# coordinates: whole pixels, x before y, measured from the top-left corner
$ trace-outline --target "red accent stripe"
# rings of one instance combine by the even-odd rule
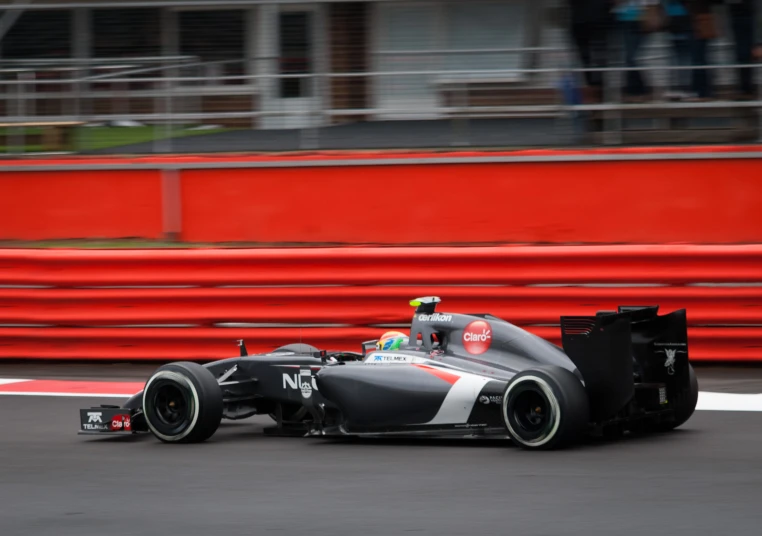
[[[46,380],[32,380],[12,384],[0,385],[0,393],[7,392],[63,393],[70,394],[104,394],[125,395],[130,396],[142,390],[146,382],[114,382],[92,381]]]
[[[457,382],[460,377],[454,374],[449,373],[439,369],[425,365],[412,365],[427,372],[451,384],[451,385]]]

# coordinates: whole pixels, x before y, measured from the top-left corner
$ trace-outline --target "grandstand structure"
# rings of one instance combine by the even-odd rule
[[[278,0],[0,0],[0,112],[6,125],[62,125],[62,129],[109,124],[137,124],[170,129],[176,126],[239,129],[250,134],[276,132],[260,139],[277,139],[277,131],[306,133],[299,143],[343,126],[348,137],[369,147],[392,145],[406,133],[442,122],[459,134],[447,143],[471,145],[507,144],[501,133],[525,129],[551,144],[579,141],[596,143],[724,142],[759,139],[758,100],[736,102],[725,96],[736,81],[729,32],[712,42],[711,61],[718,98],[706,103],[674,103],[661,98],[674,74],[667,37],[656,34],[647,40],[641,60],[658,96],[644,104],[623,103],[621,53],[613,42],[603,100],[587,100],[562,0],[307,1]],[[346,128],[361,125],[366,138]],[[581,100],[575,100],[569,88],[581,90]]]

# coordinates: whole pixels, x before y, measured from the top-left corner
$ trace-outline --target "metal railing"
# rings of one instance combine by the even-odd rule
[[[639,104],[622,102],[622,78],[627,71],[661,72],[667,74],[682,70],[733,71],[744,66],[757,72],[761,66],[732,64],[697,66],[646,65],[639,67],[616,66],[596,69],[573,68],[560,64],[551,67],[471,70],[439,69],[328,73],[278,74],[277,57],[205,62],[187,56],[156,58],[120,58],[112,60],[44,60],[39,67],[6,60],[0,63],[0,106],[4,107],[3,122],[21,126],[25,123],[67,121],[88,124],[121,121],[140,122],[155,130],[153,151],[172,151],[175,126],[206,124],[267,131],[289,127],[300,132],[299,149],[323,148],[329,128],[339,119],[356,117],[362,120],[422,118],[451,121],[451,138],[441,143],[451,146],[482,145],[472,131],[478,120],[499,118],[552,120],[545,124],[545,145],[568,144],[578,133],[585,115],[601,114],[606,144],[622,144],[624,115],[630,111],[731,110],[756,118],[756,139],[760,142],[757,109],[762,107],[762,87],[758,83],[756,99],[742,102],[721,99],[708,102],[670,102],[662,98]],[[575,103],[567,101],[558,84],[565,77],[580,78],[585,71],[602,71],[606,78],[604,99],[599,103]],[[363,105],[341,106],[332,101],[337,91],[334,82],[364,79]],[[311,88],[310,96],[299,99],[277,98],[278,83],[295,78]],[[544,103],[510,102],[506,96],[513,90],[528,92],[547,91]],[[484,84],[494,80],[502,84],[479,103],[471,102],[472,91],[489,91]],[[5,153],[16,154],[27,152],[23,135]],[[54,69],[63,76],[52,79],[40,78],[35,74]],[[669,76],[661,77],[667,82],[652,84],[661,93],[668,87]],[[218,75],[219,68],[230,68],[243,74]],[[112,73],[97,72],[104,65],[118,68]],[[50,113],[51,100],[58,105],[57,113]],[[381,140],[374,145],[389,146],[388,140]],[[485,54],[485,50],[457,52]],[[555,83],[533,82],[541,78]],[[392,131],[384,135],[395,138]]]

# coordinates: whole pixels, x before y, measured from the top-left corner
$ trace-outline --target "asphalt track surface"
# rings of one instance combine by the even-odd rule
[[[571,450],[545,453],[525,452],[501,442],[447,441],[333,441],[318,439],[265,437],[260,430],[272,421],[261,417],[225,424],[208,443],[197,445],[165,445],[150,437],[93,438],[77,435],[79,409],[103,403],[119,403],[118,399],[0,396],[0,535],[100,536],[145,535],[315,534],[338,535],[464,534],[476,536],[498,534],[550,536],[559,535],[762,535],[762,412],[699,411],[680,429],[669,434],[590,444]],[[142,378],[155,367],[17,367],[0,365],[0,377]],[[701,390],[762,394],[762,368],[697,368]]]
[[[148,154],[162,152],[189,154],[274,151],[331,150],[422,149],[462,147],[465,143],[470,147],[530,147],[567,146],[576,142],[570,125],[559,124],[555,119],[527,118],[502,119],[498,118],[477,118],[464,121],[438,120],[422,120],[361,122],[310,129],[241,130],[167,139],[163,140],[168,146],[157,145],[154,141],[84,152],[92,154]]]

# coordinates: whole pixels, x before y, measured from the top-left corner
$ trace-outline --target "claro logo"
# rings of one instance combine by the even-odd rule
[[[486,321],[478,320],[467,325],[463,333],[462,341],[465,349],[469,354],[478,355],[487,351],[491,345],[492,335],[491,326]]]

